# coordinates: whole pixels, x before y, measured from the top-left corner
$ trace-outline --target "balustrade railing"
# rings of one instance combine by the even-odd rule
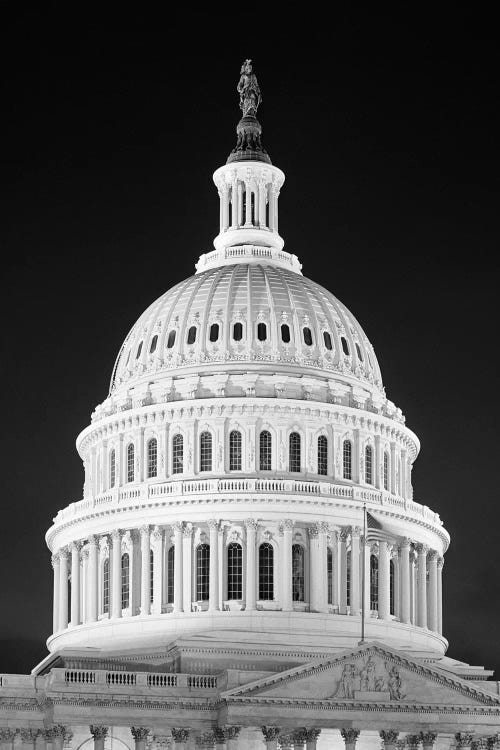
[[[217,675],[195,675],[179,673],[155,673],[108,670],[74,669],[54,668],[47,676],[52,689],[65,689],[65,687],[78,686],[79,688],[90,687],[94,690],[103,690],[120,688],[142,690],[156,689],[202,690],[200,691],[217,689]]]

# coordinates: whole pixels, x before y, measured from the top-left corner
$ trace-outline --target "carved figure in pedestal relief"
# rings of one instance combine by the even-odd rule
[[[404,684],[399,672],[398,666],[394,666],[389,670],[386,663],[386,668],[388,671],[388,688],[390,695],[391,700],[401,700],[405,697]]]

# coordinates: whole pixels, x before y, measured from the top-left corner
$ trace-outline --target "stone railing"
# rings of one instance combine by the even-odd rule
[[[73,690],[77,688],[84,691],[87,689],[92,692],[122,691],[129,692],[172,691],[189,694],[195,692],[207,693],[217,691],[218,675],[197,675],[173,673],[159,673],[80,669],[53,668],[47,676],[46,689],[56,691]]]
[[[439,528],[443,525],[439,515],[426,506],[387,492],[379,490],[339,484],[327,481],[311,481],[296,479],[228,477],[221,478],[174,480],[117,488],[69,505],[58,513],[54,520],[56,525],[88,516],[100,510],[119,507],[157,505],[162,499],[177,498],[184,496],[217,496],[229,494],[237,496],[254,495],[274,495],[311,496],[352,501],[359,504],[366,503],[369,508],[393,509],[399,513]]]

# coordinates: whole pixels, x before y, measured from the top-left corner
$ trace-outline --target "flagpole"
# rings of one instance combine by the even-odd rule
[[[363,537],[362,560],[362,585],[361,589],[362,593],[361,612],[361,638],[360,645],[364,643],[365,639],[365,589],[366,583],[365,576],[366,564],[365,566],[366,550],[366,501],[363,506]]]

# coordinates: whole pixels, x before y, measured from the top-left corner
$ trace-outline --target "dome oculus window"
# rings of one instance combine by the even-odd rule
[[[176,337],[176,333],[175,329],[169,332],[167,343],[167,348],[171,349],[174,346]]]
[[[267,325],[264,323],[259,323],[257,327],[257,334],[258,340],[262,342],[267,340]]]
[[[242,340],[243,336],[243,328],[242,323],[238,322],[233,324],[233,340],[238,342]]]
[[[281,338],[283,343],[289,343],[290,341],[290,329],[288,325],[286,324],[282,324],[281,327]]]
[[[158,340],[158,336],[156,335],[154,335],[151,341],[150,348],[149,350],[150,354],[154,353],[156,349]]]
[[[342,348],[345,355],[348,356],[350,355],[350,351],[348,343],[345,337],[343,336],[342,335],[341,340]]]
[[[143,342],[141,341],[137,349],[136,356],[136,360],[138,360],[141,354],[143,345]]]
[[[195,343],[196,339],[197,330],[196,326],[192,326],[189,328],[187,342],[188,345],[192,345]]]
[[[219,335],[219,324],[215,323],[210,326],[209,337],[210,342],[214,343],[218,341]]]
[[[324,344],[326,349],[330,351],[331,351],[333,347],[332,345],[332,341],[330,333],[328,331],[324,331],[323,334]]]
[[[311,329],[308,327],[304,327],[303,330],[303,336],[305,345],[310,346],[314,345],[313,344],[312,335]]]

